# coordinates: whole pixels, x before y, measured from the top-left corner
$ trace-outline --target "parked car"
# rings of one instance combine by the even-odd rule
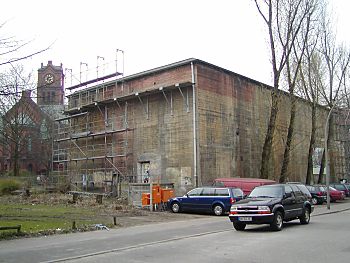
[[[243,199],[243,191],[239,188],[212,187],[199,187],[201,188],[196,188],[190,191],[182,197],[177,197],[169,199],[167,203],[168,208],[174,213],[186,211],[191,212],[206,212],[213,213],[218,216],[229,212],[232,203],[234,203],[239,200]]]
[[[350,183],[344,183],[344,184],[348,189],[350,192]]]
[[[336,202],[338,200],[344,200],[345,198],[345,193],[342,191],[340,191],[330,186],[329,189],[330,201],[332,202]]]
[[[307,197],[300,189],[297,185],[291,184],[277,184],[273,185],[268,185],[257,187],[250,193],[246,199],[239,201],[231,206],[229,218],[236,230],[240,231],[244,230],[247,224],[270,224],[270,227],[277,232],[283,228],[283,222],[299,219],[301,224],[308,224],[310,220],[310,215],[313,211],[314,207],[310,202]]]
[[[350,192],[348,188],[347,188],[345,184],[337,183],[331,183],[330,186],[340,191],[343,191],[344,192],[346,197],[349,197],[350,196]]]
[[[312,198],[311,200],[313,205],[320,204],[322,204],[327,201],[327,191],[325,187],[321,185],[306,185],[306,186],[311,194]]]
[[[273,180],[264,179],[256,178],[218,178],[214,180],[213,186],[220,187],[236,187],[242,189],[245,195],[247,195],[257,186],[274,184],[277,183]]]

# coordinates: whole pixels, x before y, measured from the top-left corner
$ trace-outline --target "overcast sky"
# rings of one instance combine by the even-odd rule
[[[72,69],[73,75],[79,78],[80,68],[89,70],[89,76],[83,75],[81,79],[97,77],[96,66],[100,65],[99,75],[115,70],[116,49],[124,50],[124,74],[129,75],[189,58],[197,58],[265,83],[271,84],[271,67],[269,63],[270,57],[267,44],[265,26],[252,0],[179,0],[175,1],[157,0],[104,0],[94,1],[62,0],[58,1],[38,0],[3,0],[1,6],[1,22],[7,22],[0,30],[0,37],[13,36],[17,39],[33,40],[30,46],[26,46],[27,53],[52,45],[50,50],[29,60],[23,61],[24,65],[32,67],[35,73],[43,62],[45,66],[48,60],[52,60],[54,65],[63,64],[63,68]],[[349,13],[350,0],[329,0],[335,7],[338,24],[338,38],[350,43],[350,35],[347,31],[350,25]],[[122,71],[122,53],[118,52],[118,71]],[[102,64],[108,62],[111,66],[102,70]],[[87,63],[88,67],[80,66],[80,62]],[[66,87],[70,85],[70,80],[67,79]],[[104,58],[97,59],[97,55]]]

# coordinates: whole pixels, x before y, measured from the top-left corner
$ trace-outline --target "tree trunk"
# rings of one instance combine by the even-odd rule
[[[316,106],[317,105],[313,104],[312,109],[312,120],[311,118],[312,123],[310,141],[308,155],[308,162],[306,180],[305,184],[311,184],[311,179],[313,179],[313,157],[315,141],[316,127]]]
[[[321,165],[319,173],[318,184],[321,184],[323,182],[323,178],[324,170],[326,165],[325,160],[325,148],[322,155],[322,158]],[[331,115],[329,120],[328,129],[328,136],[327,141],[328,149],[329,151],[329,145],[331,134],[332,128],[331,130],[332,115]]]
[[[272,105],[271,109],[269,122],[263,147],[261,164],[260,177],[260,178],[264,179],[268,179],[269,177],[269,164],[271,159],[272,147],[273,136],[275,129],[276,120],[278,111],[278,95],[276,90],[273,90],[271,94],[272,101]]]
[[[15,143],[15,146],[13,158],[13,176],[19,176],[19,147],[17,143]]]
[[[287,139],[284,153],[282,166],[281,170],[281,174],[279,180],[280,183],[284,183],[286,180],[287,174],[290,158],[290,151],[293,137],[294,133],[294,126],[295,122],[296,108],[295,103],[296,105],[296,100],[294,96],[290,94],[291,98],[291,103],[290,120],[288,130]]]
[[[325,168],[325,148],[322,155],[320,170],[319,169],[318,182],[316,183],[321,184],[322,184],[324,170]]]

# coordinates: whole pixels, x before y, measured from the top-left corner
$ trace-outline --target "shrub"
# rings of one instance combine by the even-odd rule
[[[0,179],[0,194],[2,195],[11,193],[13,191],[20,189],[21,185],[17,180],[13,179]]]

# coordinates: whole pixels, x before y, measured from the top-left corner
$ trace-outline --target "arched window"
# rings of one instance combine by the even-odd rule
[[[29,135],[28,140],[28,152],[31,152],[32,150],[32,139]]]
[[[41,124],[40,129],[40,133],[42,137],[42,139],[48,139],[49,135],[48,137],[48,130],[46,122],[45,118]]]

